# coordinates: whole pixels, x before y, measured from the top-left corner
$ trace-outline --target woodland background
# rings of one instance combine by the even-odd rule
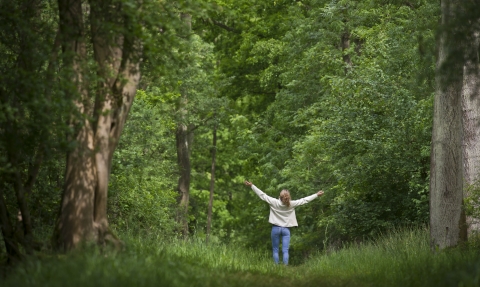
[[[291,245],[291,262],[298,265],[318,251],[337,250],[353,242],[362,243],[399,228],[426,227],[429,222],[430,161],[439,23],[442,13],[439,1],[425,0],[400,1],[301,0],[131,1],[65,1],[0,1],[0,189],[3,238],[6,244],[0,247],[0,255],[8,261],[17,256],[7,245],[13,241],[20,254],[56,249],[55,236],[67,183],[68,158],[81,144],[74,136],[87,122],[98,123],[110,110],[98,111],[94,95],[111,76],[103,69],[94,27],[116,40],[120,34],[126,39],[141,76],[123,131],[111,152],[106,206],[109,232],[116,238],[156,234],[158,241],[185,238],[270,251],[268,206],[242,184],[247,179],[274,198],[282,188],[290,189],[293,198],[301,198],[323,189],[324,197],[296,210],[299,227],[293,230]],[[84,33],[79,30],[85,47],[81,64],[74,66],[78,58],[70,57],[67,43],[68,29],[61,8],[73,3],[82,8]],[[91,114],[83,113],[78,103],[93,107]],[[25,222],[26,211],[31,220],[28,227]],[[475,207],[466,211],[473,215]]]

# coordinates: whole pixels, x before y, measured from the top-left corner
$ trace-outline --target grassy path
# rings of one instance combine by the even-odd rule
[[[128,248],[121,253],[101,252],[95,249],[64,255],[49,255],[40,259],[32,259],[12,270],[0,286],[96,286],[109,287],[138,286],[243,286],[247,287],[266,286],[386,286],[480,286],[480,251],[474,247],[467,247],[432,254],[429,249],[426,230],[414,230],[398,232],[384,237],[377,242],[349,247],[333,253],[316,255],[300,266],[279,266],[272,264],[270,254],[232,246],[218,245],[207,246],[200,242],[185,242],[181,241],[162,243],[156,238],[128,238],[127,243]]]

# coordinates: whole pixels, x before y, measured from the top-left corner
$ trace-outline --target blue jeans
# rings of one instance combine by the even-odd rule
[[[272,229],[271,234],[273,253],[273,258],[276,264],[280,263],[279,262],[279,252],[280,236],[282,239],[282,243],[283,263],[288,266],[289,254],[288,254],[290,239],[290,231],[288,227],[281,227],[273,225]]]

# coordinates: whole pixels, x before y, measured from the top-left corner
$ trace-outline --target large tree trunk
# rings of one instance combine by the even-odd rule
[[[84,22],[81,0],[59,0],[60,31],[66,69],[71,69],[71,78],[77,89],[78,97],[74,97],[75,104],[78,110],[79,115],[72,115],[70,122],[71,128],[78,127],[74,132],[74,138],[70,139],[76,143],[75,147],[67,154],[65,180],[59,217],[57,223],[54,236],[54,243],[57,248],[67,250],[74,248],[81,242],[88,240],[94,240],[93,213],[94,190],[96,183],[96,176],[94,156],[93,128],[87,116],[91,113],[91,106],[85,77],[86,73],[85,69],[87,53],[85,39]]]
[[[479,47],[479,31],[472,32],[470,40],[466,46],[466,62],[464,68],[463,95],[462,101],[463,107],[463,149],[464,171],[465,188],[464,189],[464,197],[472,196],[470,191],[479,189],[480,171],[480,82],[479,59],[478,51]],[[469,237],[473,233],[480,231],[480,218],[469,216],[467,218],[468,233]]]
[[[466,239],[466,227],[463,209],[463,181],[462,148],[462,108],[461,103],[463,61],[454,57],[461,45],[453,38],[455,29],[451,24],[454,20],[457,1],[442,0],[441,4],[442,14],[441,31],[439,37],[436,82],[436,91],[434,103],[433,130],[432,138],[430,188],[430,234],[431,246],[432,250],[455,246]]]
[[[107,216],[107,204],[108,184],[112,158],[134,98],[137,86],[140,79],[140,46],[130,33],[126,36],[118,31],[129,28],[129,23],[121,12],[121,4],[108,1],[90,1],[91,37],[98,77],[94,108],[90,106],[87,85],[83,80],[86,73],[82,65],[82,60],[86,59],[81,1],[75,0],[59,0],[61,30],[64,36],[64,50],[72,53],[74,57],[71,63],[74,73],[74,81],[78,88],[79,100],[75,101],[80,116],[74,117],[71,122],[72,126],[80,126],[75,136],[76,147],[67,155],[65,183],[60,213],[54,237],[55,245],[61,249],[68,250],[76,247],[80,242],[93,241],[99,244],[110,242],[119,247],[122,243],[110,232]]]
[[[133,37],[113,34],[104,24],[121,21],[121,15],[109,13],[111,1],[91,1],[91,8],[92,38],[95,60],[98,65],[99,80],[95,103],[95,116],[96,122],[94,139],[97,152],[95,158],[97,177],[97,183],[95,191],[94,219],[99,235],[99,240],[101,244],[106,240],[117,242],[109,231],[107,215],[107,204],[108,184],[113,154],[118,142],[132,104],[140,78],[140,58],[137,52],[141,47]]]
[[[57,222],[54,239],[56,247],[63,250],[68,250],[74,248],[82,242],[95,240],[93,223],[94,199],[94,192],[96,184],[96,176],[94,158],[93,131],[89,122],[85,120],[75,139],[77,145],[73,151],[69,152],[67,156],[65,180],[59,217]]]

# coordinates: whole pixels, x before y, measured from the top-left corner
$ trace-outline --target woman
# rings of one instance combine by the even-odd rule
[[[289,254],[288,253],[290,238],[290,227],[298,226],[295,213],[295,207],[305,204],[322,195],[325,193],[321,190],[310,196],[297,200],[291,200],[289,191],[285,189],[281,191],[279,199],[273,198],[267,195],[250,182],[245,181],[245,186],[250,186],[255,193],[264,201],[270,205],[269,223],[273,224],[271,234],[273,254],[273,259],[277,265],[279,262],[279,251],[280,237],[282,238],[282,242],[283,264],[288,265]]]

